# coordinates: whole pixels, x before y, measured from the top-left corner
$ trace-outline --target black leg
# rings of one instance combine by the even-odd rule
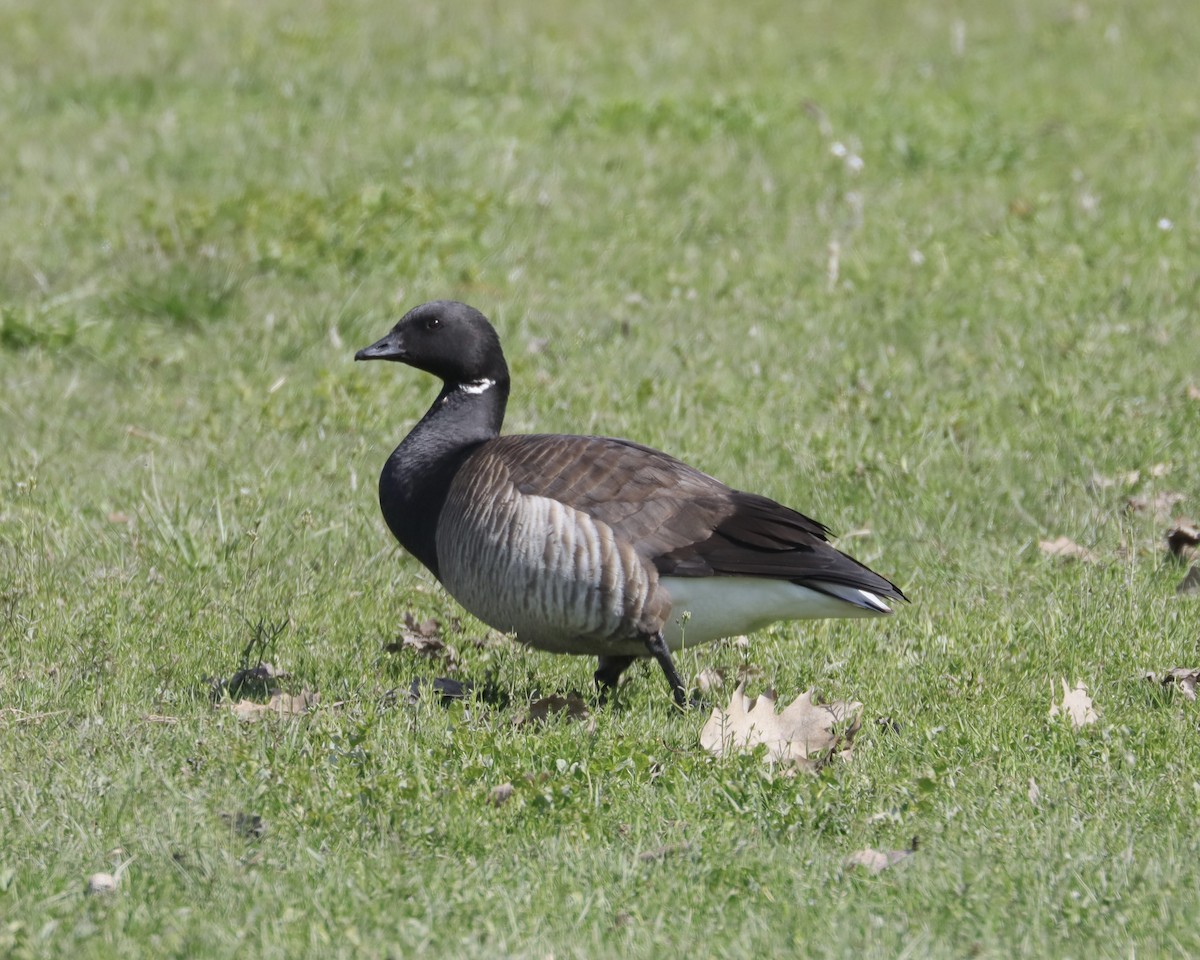
[[[606,700],[609,693],[616,690],[620,675],[632,664],[635,658],[631,656],[599,656],[598,661],[598,667],[594,675],[595,682],[600,691],[600,697],[602,702]]]
[[[651,637],[645,638],[644,641],[650,653],[661,667],[671,687],[676,704],[683,709],[687,704],[687,694],[686,689],[679,675],[671,657],[670,652],[660,631]]]

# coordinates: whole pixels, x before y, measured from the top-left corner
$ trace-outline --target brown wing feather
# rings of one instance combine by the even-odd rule
[[[719,481],[662,452],[632,442],[610,438],[557,435],[503,436],[488,443],[489,452],[503,458],[513,484],[520,493],[558,499],[608,525],[657,568],[661,575],[697,577],[714,576],[756,576],[783,579],[805,584],[828,582],[868,590],[884,597],[903,599],[902,592],[887,580],[828,544],[826,526],[765,497],[734,490]]]

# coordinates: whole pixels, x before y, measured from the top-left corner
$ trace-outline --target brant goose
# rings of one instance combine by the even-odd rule
[[[899,587],[828,544],[826,526],[763,496],[738,491],[657,450],[625,440],[567,435],[499,435],[510,390],[509,373],[496,330],[480,312],[458,301],[431,301],[409,311],[384,338],[356,353],[355,360],[396,360],[436,376],[444,383],[432,406],[386,461],[378,485],[383,518],[400,544],[426,566],[458,602],[482,621],[528,645],[552,652],[599,656],[595,679],[602,690],[611,689],[635,658],[652,656],[663,669],[677,703],[684,706],[687,692],[670,655],[673,649],[754,631],[781,620],[890,614],[889,600],[906,600]]]

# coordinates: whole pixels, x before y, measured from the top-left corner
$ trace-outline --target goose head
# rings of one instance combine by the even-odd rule
[[[508,370],[497,333],[485,316],[477,310],[461,302],[441,300],[424,303],[406,313],[385,337],[355,353],[355,360],[386,360],[400,362],[434,375],[449,385],[465,385],[508,382]]]

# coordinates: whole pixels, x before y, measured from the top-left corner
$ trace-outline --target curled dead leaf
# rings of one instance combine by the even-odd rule
[[[1092,700],[1088,694],[1086,685],[1081,681],[1077,681],[1073,689],[1064,678],[1061,682],[1062,692],[1062,703],[1052,703],[1049,715],[1052,719],[1061,714],[1068,716],[1076,729],[1098,722],[1099,717],[1094,708]],[[1054,694],[1053,683],[1051,680],[1051,696],[1053,702]]]
[[[492,806],[499,807],[505,804],[513,796],[515,788],[511,782],[507,782],[496,786],[489,791],[488,797],[488,801]]]
[[[1145,673],[1145,679],[1159,684],[1165,688],[1177,687],[1187,701],[1197,701],[1196,685],[1200,680],[1200,668],[1185,668],[1177,667],[1169,670],[1161,675],[1151,672]]]
[[[721,689],[724,685],[724,678],[719,670],[712,668],[706,668],[699,673],[696,678],[696,687],[701,694],[707,694]]]
[[[873,875],[877,875],[884,870],[912,856],[917,851],[917,839],[914,837],[911,848],[904,850],[879,850],[869,847],[865,848],[850,855],[845,862],[846,869],[862,869]]]
[[[1127,499],[1126,504],[1126,512],[1132,514],[1152,514],[1157,520],[1165,520],[1169,518],[1176,507],[1187,498],[1183,493],[1169,491],[1162,491],[1155,494],[1134,496]]]
[[[412,611],[408,611],[404,616],[404,625],[409,635],[421,637],[435,637],[442,632],[442,622],[436,617],[429,617],[423,620],[417,620]]]
[[[753,751],[760,743],[767,746],[764,762],[792,764],[812,771],[836,755],[845,758],[850,756],[853,739],[861,726],[861,704],[838,701],[826,704],[815,702],[812,690],[806,691],[781,711],[777,712],[775,695],[771,691],[753,699],[746,697],[743,683],[738,684],[726,709],[714,708],[701,733],[700,745],[717,757]]]
[[[764,669],[757,664],[749,662],[744,662],[739,664],[737,672],[738,683],[744,685],[746,682],[761,679],[765,674]]]
[[[441,625],[439,620],[431,617],[419,622],[410,610],[405,615],[405,625],[409,634],[422,637],[436,637],[440,632]]]
[[[117,875],[107,872],[99,872],[88,876],[86,891],[88,895],[101,896],[115,893],[118,883]]]
[[[86,893],[91,896],[107,896],[115,893],[126,870],[133,861],[131,856],[115,866],[112,872],[99,872],[91,874],[87,879]],[[120,857],[124,852],[120,847],[111,852],[114,858]]]
[[[398,642],[394,641],[386,644],[384,648],[385,652],[394,653],[408,650],[422,656],[434,657],[440,654],[448,648],[445,642],[439,637],[434,636],[430,637],[425,636],[404,634]]]
[[[1113,476],[1107,476],[1094,472],[1087,484],[1088,488],[1094,491],[1101,491],[1119,486],[1132,487],[1138,483],[1141,477],[1140,471],[1134,470],[1125,472],[1120,472]]]
[[[1060,536],[1052,540],[1045,540],[1039,541],[1039,548],[1046,556],[1067,561],[1096,562],[1099,558],[1094,552],[1076,543],[1065,536]]]
[[[453,647],[448,645],[442,637],[440,621],[432,617],[418,622],[411,611],[405,613],[405,627],[400,633],[398,639],[384,645],[384,651],[390,653],[410,651],[420,656],[433,657],[443,656],[451,665],[457,664],[457,653]]]

